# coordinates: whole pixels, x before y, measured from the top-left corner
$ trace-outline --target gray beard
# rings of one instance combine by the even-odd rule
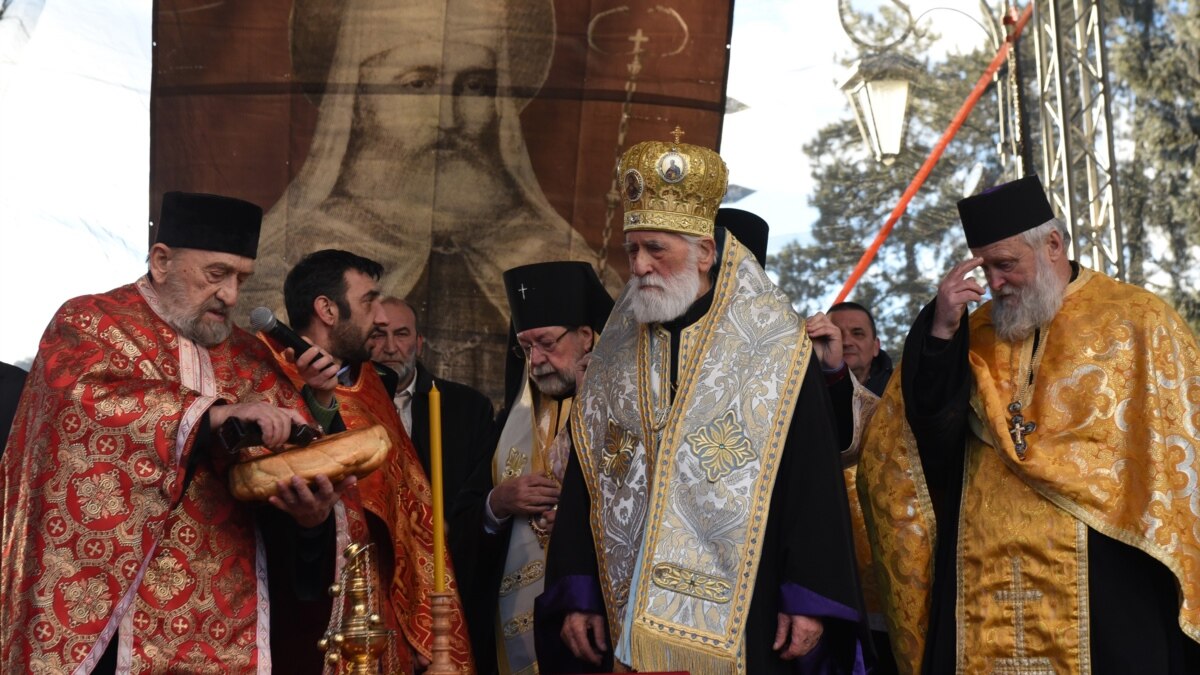
[[[551,367],[531,371],[531,376],[538,389],[542,394],[554,397],[561,397],[572,392],[575,386],[574,373],[563,373]]]
[[[228,311],[224,303],[216,299],[208,300],[198,308],[190,311],[181,306],[184,301],[185,294],[180,281],[171,275],[166,275],[157,289],[164,320],[181,336],[205,347],[213,347],[222,343],[230,337],[232,330],[232,316],[227,312],[224,322],[213,322],[205,319],[204,314],[210,309]]]
[[[1050,323],[1062,307],[1066,283],[1056,275],[1044,253],[1039,253],[1037,271],[1031,283],[1026,287],[993,299],[992,320],[998,337],[1007,342],[1024,341],[1040,326]],[[1007,298],[1001,303],[1001,297]]]
[[[407,362],[391,362],[384,365],[396,372],[400,383],[406,383],[415,372],[415,359]]]

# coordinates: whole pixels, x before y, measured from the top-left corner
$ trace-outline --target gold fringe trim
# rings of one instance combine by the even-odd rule
[[[641,623],[635,623],[630,630],[631,639],[630,651],[633,662],[630,666],[637,672],[665,671],[683,671],[698,675],[709,673],[726,673],[745,674],[744,649],[738,648],[736,658],[700,644],[680,641]]]

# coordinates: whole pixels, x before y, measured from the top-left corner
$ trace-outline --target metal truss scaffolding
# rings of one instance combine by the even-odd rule
[[[1101,0],[1030,0],[1036,3],[1032,20],[1036,62],[1042,154],[1041,176],[1056,214],[1063,219],[1071,233],[1072,255],[1083,264],[1124,280],[1123,245],[1118,209],[1110,92]]]

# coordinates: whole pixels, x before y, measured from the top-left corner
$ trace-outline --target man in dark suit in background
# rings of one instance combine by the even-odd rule
[[[23,369],[0,361],[0,453],[3,452],[27,374]]]
[[[382,302],[388,321],[370,340],[372,360],[395,371],[400,376],[394,399],[398,412],[413,442],[427,477],[430,472],[429,394],[432,384],[436,383],[442,399],[443,483],[447,504],[451,503],[479,462],[490,459],[494,443],[494,412],[490,400],[477,390],[459,383],[435,377],[417,360],[424,346],[424,339],[417,327],[415,312],[406,301],[388,296]],[[452,547],[452,559],[458,559]]]

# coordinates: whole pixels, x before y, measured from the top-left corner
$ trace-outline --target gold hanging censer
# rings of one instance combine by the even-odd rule
[[[375,603],[371,575],[370,545],[349,544],[343,553],[346,560],[338,583],[333,584],[329,590],[334,597],[333,618],[330,629],[317,646],[326,653],[325,660],[339,673],[346,675],[377,675],[381,673],[380,660],[391,645],[394,632],[386,628]]]

